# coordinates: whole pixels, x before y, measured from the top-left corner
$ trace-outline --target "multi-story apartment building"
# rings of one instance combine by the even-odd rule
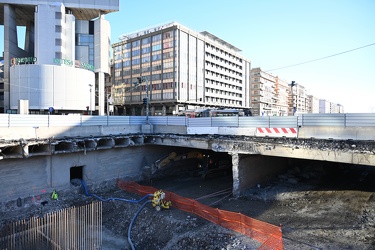
[[[291,92],[290,90],[289,98],[290,102],[289,109],[289,115],[291,115],[302,114],[307,113],[308,105],[308,99],[306,91],[306,89],[303,85],[296,83],[295,82],[294,86],[290,86]]]
[[[277,115],[281,115],[283,116],[288,114],[288,96],[289,94],[288,83],[278,77],[266,72],[262,71],[261,68],[252,68],[251,71],[251,106],[252,114],[256,116],[259,115],[266,115],[270,116]]]
[[[25,0],[21,1],[7,0],[0,0],[0,24],[4,25],[4,84],[0,86],[0,112],[14,113],[19,111],[19,101],[27,100],[29,113],[81,113],[88,110],[93,111],[97,110],[97,114],[104,114],[105,76],[110,73],[110,26],[108,21],[104,19],[104,14],[119,10],[119,0],[90,1],[70,0]],[[17,38],[17,26],[26,26],[24,48],[19,48]]]
[[[250,104],[250,62],[240,54],[241,50],[208,32],[196,32],[175,22],[122,36],[121,41],[112,45],[114,53],[114,83],[112,89],[112,94],[117,115],[144,115],[147,110],[145,106],[149,106],[150,115],[176,115],[185,110],[205,108],[248,108]]]
[[[317,97],[313,95],[307,95],[307,113],[319,113],[319,100],[321,100]]]
[[[320,99],[319,102],[319,113],[331,113],[331,106],[330,102],[324,99]]]
[[[344,106],[340,105],[342,104],[337,104],[324,99],[320,99],[319,102],[319,113],[344,113]]]

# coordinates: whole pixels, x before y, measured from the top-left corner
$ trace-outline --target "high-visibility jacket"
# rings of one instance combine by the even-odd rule
[[[55,200],[59,199],[58,198],[58,195],[56,191],[54,190],[52,193],[51,198]]]

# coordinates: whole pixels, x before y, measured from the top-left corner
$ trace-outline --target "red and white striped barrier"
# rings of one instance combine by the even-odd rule
[[[258,127],[256,131],[256,136],[263,137],[267,136],[272,137],[297,137],[297,128],[262,128]]]

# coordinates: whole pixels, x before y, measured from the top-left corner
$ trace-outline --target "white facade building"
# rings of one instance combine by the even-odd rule
[[[261,70],[261,68],[252,68],[251,71],[251,111],[254,116],[284,116],[288,115],[288,100],[289,92],[288,83],[284,80],[280,79],[278,76],[274,76],[271,74]]]
[[[105,75],[110,73],[110,27],[109,23],[102,14],[118,11],[119,5],[119,0],[104,0],[99,3],[83,3],[79,0],[39,1],[22,1],[22,4],[14,4],[14,1],[0,1],[0,8],[5,9],[0,19],[4,20],[4,55],[5,67],[4,88],[0,90],[0,95],[4,101],[0,103],[0,111],[11,113],[17,112],[20,100],[28,100],[30,113],[47,113],[53,111],[60,114],[71,113],[81,113],[89,111],[101,115],[105,114]],[[24,50],[17,46],[17,25],[26,25],[25,46]]]
[[[317,97],[313,95],[307,95],[308,104],[307,105],[307,113],[319,113],[319,100],[321,100]]]
[[[319,102],[319,113],[331,113],[331,109],[330,111],[331,106],[330,102],[324,99],[320,99]]]

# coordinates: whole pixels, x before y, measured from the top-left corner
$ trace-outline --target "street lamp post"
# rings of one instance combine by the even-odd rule
[[[92,86],[94,85],[90,84],[89,83],[90,91],[90,98],[89,96],[90,100],[90,115],[92,115]]]
[[[149,96],[148,89],[149,85],[148,80],[146,77],[137,77],[138,83],[139,84],[143,83],[141,82],[146,82],[146,87],[145,85],[146,91],[146,98],[143,99],[143,103],[146,104],[146,123],[149,124]]]
[[[146,79],[146,96],[147,100],[146,105],[146,123],[149,124],[149,100],[148,85],[148,80],[145,76],[143,79]]]
[[[294,117],[296,111],[296,107],[294,105],[294,100],[293,87],[297,85],[298,84],[294,82],[296,81],[292,81],[291,84],[289,84],[291,87],[292,103],[292,113]]]

